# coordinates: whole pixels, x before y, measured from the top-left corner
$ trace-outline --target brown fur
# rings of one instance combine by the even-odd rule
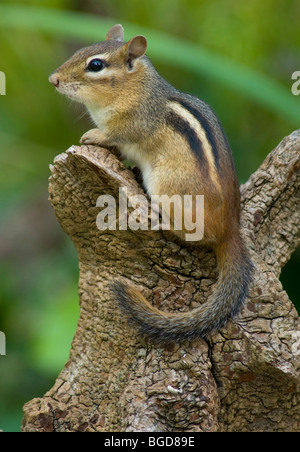
[[[230,148],[219,121],[207,104],[196,98],[178,91],[161,78],[145,55],[147,43],[143,36],[134,37],[127,43],[123,42],[123,28],[118,25],[108,32],[107,40],[81,50],[52,74],[49,79],[61,92],[86,105],[98,129],[94,129],[83,136],[82,142],[117,147],[122,157],[135,161],[142,172],[146,189],[149,195],[205,195],[205,233],[200,245],[207,244],[215,250],[218,262],[219,278],[214,293],[205,305],[189,313],[175,315],[161,312],[149,304],[134,288],[123,282],[114,282],[113,290],[121,306],[139,325],[141,330],[161,340],[168,340],[196,335],[203,336],[225,324],[229,317],[238,313],[247,294],[251,278],[252,266],[240,236],[239,228],[240,200],[239,188]],[[88,70],[88,60],[97,55],[102,56],[106,68],[95,74]],[[180,239],[184,239],[186,231],[183,227],[183,231],[173,231]]]

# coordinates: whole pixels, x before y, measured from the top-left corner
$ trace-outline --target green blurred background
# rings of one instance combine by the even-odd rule
[[[11,0],[0,2],[0,70],[6,73],[6,96],[0,96],[0,271],[0,330],[6,333],[8,355],[0,357],[0,428],[6,431],[20,431],[23,404],[34,397],[42,396],[51,386],[66,361],[79,314],[77,289],[78,261],[72,243],[62,232],[47,199],[49,167],[55,156],[75,144],[91,124],[83,109],[60,96],[47,81],[48,75],[78,48],[102,40],[111,25],[121,22],[125,27],[125,36],[127,40],[135,34],[145,34],[150,42],[148,54],[162,75],[178,88],[196,95],[212,105],[222,122],[233,150],[240,180],[244,182],[282,138],[300,126],[300,98],[291,95],[292,73],[300,69],[300,2],[295,0],[251,0],[244,2],[233,0],[93,0],[37,0],[18,2]],[[300,309],[300,298],[298,289],[300,254],[298,249],[283,272],[281,280],[291,299]]]

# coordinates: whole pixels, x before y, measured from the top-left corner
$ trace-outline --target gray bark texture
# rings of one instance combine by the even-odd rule
[[[121,277],[131,281],[149,300],[162,310],[181,311],[195,308],[205,301],[214,288],[217,277],[215,257],[209,249],[196,250],[175,242],[162,231],[100,231],[95,223],[100,209],[95,205],[100,195],[109,194],[118,199],[119,187],[127,187],[128,195],[145,194],[132,173],[108,150],[93,146],[72,147],[55,159],[50,178],[50,200],[63,229],[71,238],[78,252],[80,271],[79,289],[80,315],[68,361],[52,388],[41,398],[34,399],[25,405],[22,430],[26,432],[125,432],[300,432],[300,331],[298,314],[279,281],[280,272],[300,242],[300,129],[287,137],[270,153],[261,166],[241,188],[242,202],[242,231],[256,269],[248,299],[240,315],[219,332],[210,336],[207,340],[195,339],[178,343],[159,344],[139,335],[135,326],[130,325],[120,310],[108,287],[111,281]]]

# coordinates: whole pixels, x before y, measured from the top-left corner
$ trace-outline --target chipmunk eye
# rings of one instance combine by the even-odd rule
[[[94,59],[90,61],[86,69],[88,71],[94,72],[98,72],[104,69],[105,65],[103,61],[99,59]]]

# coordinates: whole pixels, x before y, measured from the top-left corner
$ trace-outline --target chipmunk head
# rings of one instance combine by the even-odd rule
[[[143,79],[142,73],[146,68],[144,56],[147,48],[147,42],[145,36],[136,36],[126,43],[124,41],[124,31],[122,25],[116,25],[108,31],[105,41],[82,49],[78,51],[66,62],[50,75],[49,80],[56,88],[60,92],[92,109],[109,106],[131,96],[137,83]]]

